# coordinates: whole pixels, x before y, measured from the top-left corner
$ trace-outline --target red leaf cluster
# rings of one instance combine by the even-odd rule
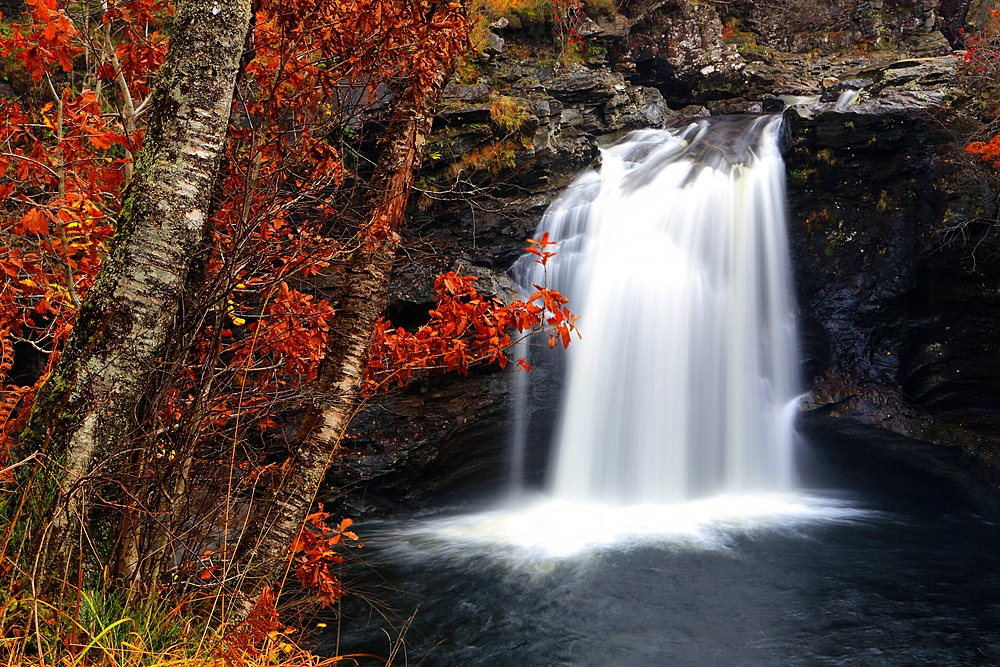
[[[416,370],[454,371],[464,375],[472,365],[496,362],[505,368],[507,360],[506,352],[516,341],[510,336],[525,335],[543,331],[549,333],[549,346],[568,346],[577,319],[566,306],[567,300],[557,291],[535,284],[535,292],[525,301],[516,300],[507,306],[498,300],[482,297],[473,286],[476,278],[448,273],[438,276],[435,283],[435,308],[429,312],[430,320],[414,332],[392,327],[386,320],[380,320],[375,329],[368,369],[368,391],[387,387],[390,380],[403,387]],[[539,258],[535,261],[544,265],[555,253],[546,249],[553,244],[546,235],[539,241],[529,240],[530,246],[525,250]],[[529,365],[523,359],[519,361],[519,368],[530,369]]]
[[[294,573],[303,585],[317,594],[323,607],[329,606],[346,592],[340,581],[330,569],[333,564],[344,562],[344,557],[338,553],[337,548],[360,547],[364,545],[348,543],[357,542],[358,537],[354,532],[347,530],[353,523],[352,519],[346,518],[333,529],[325,523],[330,514],[323,511],[321,503],[318,511],[306,517],[304,524],[291,548],[292,554],[298,554],[293,560]]]

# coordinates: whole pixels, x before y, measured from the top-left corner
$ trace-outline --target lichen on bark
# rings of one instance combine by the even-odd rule
[[[88,525],[87,487],[102,485],[113,494],[116,466],[130,454],[132,419],[173,322],[190,269],[203,244],[211,194],[226,141],[234,89],[252,13],[250,0],[185,0],[179,3],[166,60],[155,85],[144,148],[137,156],[135,174],[128,187],[109,254],[94,285],[81,308],[73,332],[52,375],[40,389],[19,444],[22,453],[41,452],[40,474],[24,472],[37,477],[27,503],[34,526],[49,524],[30,545],[42,551],[42,577],[65,573]],[[91,556],[100,559],[108,555],[110,532],[96,527]]]

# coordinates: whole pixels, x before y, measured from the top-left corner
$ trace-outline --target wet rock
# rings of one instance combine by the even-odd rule
[[[913,464],[936,475],[959,478],[963,493],[983,508],[995,502],[982,494],[982,484],[963,475],[992,475],[1000,445],[997,436],[1000,425],[1000,309],[1000,268],[982,258],[1000,252],[1000,241],[994,225],[996,195],[978,166],[963,160],[944,124],[935,118],[956,95],[951,87],[956,59],[944,58],[899,61],[864,73],[873,82],[860,104],[838,109],[834,103],[803,105],[786,112],[792,139],[786,161],[789,177],[790,232],[800,301],[808,325],[805,350],[814,388],[808,406],[816,415],[856,422],[901,436],[893,457],[905,463],[907,441],[914,449]]]
[[[520,82],[522,86],[530,82],[534,82],[536,88],[542,83],[552,77],[551,68],[543,66],[534,61],[523,59],[511,59],[511,60],[494,65],[491,71],[494,78],[503,83],[511,83]]]
[[[936,58],[899,60],[860,70],[847,72],[838,77],[829,77],[821,82],[822,101],[832,103],[838,100],[841,93],[851,90],[858,90],[865,93],[847,109],[853,113],[880,115],[895,112],[915,112],[943,107],[963,95],[954,83],[960,59],[954,56]],[[818,112],[830,108],[805,104],[796,106],[801,117],[811,117]]]
[[[965,18],[966,25],[970,28],[976,30],[982,30],[993,34],[997,34],[997,29],[1000,28],[1000,19],[993,15],[990,10],[995,8],[995,3],[990,0],[969,0],[966,5],[967,11]],[[957,8],[960,10],[962,5],[960,3]]]
[[[593,34],[594,37],[611,38],[622,38],[628,35],[631,28],[631,23],[628,18],[622,15],[617,14],[612,16],[600,15],[594,21],[600,31]]]
[[[827,52],[845,50],[861,42],[863,35],[861,31],[838,31],[834,32],[820,32],[790,35],[784,39],[782,45],[784,49],[794,53],[806,53],[818,50]]]
[[[529,99],[528,104],[533,114],[540,119],[547,121],[560,118],[562,113],[563,107],[562,103],[557,100],[550,98],[543,98],[539,99]]]
[[[474,124],[485,124],[491,122],[491,113],[489,104],[474,104],[454,107],[444,107],[435,119],[438,128],[442,125],[455,126],[466,126]]]
[[[838,111],[825,104],[790,111],[794,146],[787,156],[793,243],[802,305],[823,328],[829,351],[826,373],[817,385],[818,395],[833,404],[846,398],[830,392],[831,378],[851,377],[850,382],[838,381],[855,394],[848,416],[913,437],[929,438],[926,425],[935,421],[989,429],[1000,424],[1000,335],[996,330],[995,294],[1000,287],[1000,270],[976,258],[1000,250],[1000,242],[989,220],[995,215],[995,195],[975,166],[961,166],[949,152],[951,139],[924,109],[899,103],[901,93]],[[894,396],[891,413],[898,417],[907,401],[911,410],[905,423],[888,419],[884,400],[857,400],[857,387],[880,387],[881,397]]]
[[[317,498],[329,508],[345,516],[364,518],[398,512],[413,512],[426,505],[503,492],[509,485],[508,433],[512,423],[511,363],[505,372],[494,365],[473,370],[467,376],[415,382],[406,389],[376,399],[352,421],[352,426]],[[532,470],[540,471],[549,452],[543,444],[549,440],[553,414],[542,407],[528,417],[539,425],[532,435],[536,445],[529,453]],[[546,382],[544,368],[530,370],[534,378],[532,405],[552,405],[550,384]]]
[[[488,101],[490,96],[490,87],[485,83],[480,83],[469,85],[461,85],[452,81],[445,88],[443,92],[443,96],[445,100],[457,100],[466,104],[476,104]]]
[[[545,90],[549,95],[566,104],[581,104],[598,105],[606,102],[615,96],[614,83],[610,81],[608,76],[602,76],[580,65],[572,64],[545,82]]]
[[[495,299],[507,305],[511,304],[517,297],[519,290],[518,286],[505,274],[497,272],[485,267],[472,264],[466,260],[458,259],[450,269],[461,276],[473,277],[477,280],[473,285],[481,297],[489,299]]]
[[[644,127],[660,127],[677,116],[670,110],[658,89],[638,86],[621,87],[625,90],[618,91],[614,97],[604,105],[604,120],[607,130],[613,132]]]
[[[951,54],[953,50],[949,42],[941,31],[935,31],[925,35],[917,35],[907,39],[904,43],[905,47],[914,55],[918,57],[924,57],[941,56]]]
[[[693,118],[706,116],[710,116],[711,112],[706,107],[699,105],[687,105],[680,109],[677,115],[681,118]]]
[[[752,101],[741,98],[733,98],[735,99],[717,100],[706,103],[712,116],[743,114],[759,114],[764,112],[763,103],[758,101]]]
[[[734,46],[725,44],[722,35],[722,24],[715,9],[707,4],[664,2],[652,6],[635,16],[630,34],[623,41],[616,62],[619,69],[632,73],[633,82],[659,88],[665,97],[690,102],[718,97],[732,97],[733,92],[743,90],[747,85],[741,73],[746,64]],[[728,93],[720,95],[720,89]]]
[[[937,0],[905,0],[894,2],[883,0],[842,0],[822,3],[811,0],[777,0],[767,3],[740,3],[734,12],[748,28],[761,37],[761,42],[780,50],[793,52],[849,50],[860,44],[868,44],[872,49],[884,48],[913,36],[930,33],[935,28],[938,18],[934,8],[939,4]]]
[[[483,145],[491,139],[493,134],[488,121],[457,125],[453,127],[443,128],[429,144],[429,159],[439,166],[453,164],[471,151]]]
[[[929,501],[935,504],[964,505],[993,517],[1000,516],[1000,495],[995,492],[1000,486],[1000,467],[995,457],[985,457],[977,445],[958,444],[940,445],[873,427],[855,420],[813,414],[803,416],[798,426],[800,432],[855,477],[856,482],[880,492]]]
[[[950,93],[961,58],[953,56],[901,61],[878,69],[874,78],[874,93],[883,94],[890,89],[897,91],[930,91],[940,93],[941,99]]]

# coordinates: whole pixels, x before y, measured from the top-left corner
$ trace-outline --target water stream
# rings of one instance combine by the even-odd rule
[[[568,296],[583,335],[560,360],[565,381],[556,438],[544,490],[520,492],[497,504],[431,509],[421,516],[357,526],[365,541],[365,562],[346,566],[342,576],[360,595],[344,600],[340,627],[323,635],[320,651],[391,655],[395,665],[750,667],[836,665],[994,665],[1000,653],[1000,531],[973,515],[906,503],[847,484],[821,466],[796,474],[793,421],[799,388],[794,318],[785,238],[783,165],[779,153],[779,117],[702,120],[679,129],[640,131],[604,151],[602,169],[581,176],[549,210],[538,229],[558,242],[557,255],[545,269],[525,258],[512,271],[523,285],[545,282]],[[520,419],[509,467],[515,480],[526,474],[525,451],[533,444],[529,419]],[[526,413],[528,375],[520,374],[519,410]],[[375,658],[358,658],[358,664],[384,664]]]
[[[904,507],[855,493],[837,518],[817,515],[814,521],[777,521],[740,529],[719,516],[711,526],[703,524],[699,540],[679,531],[675,538],[585,549],[574,557],[548,558],[514,542],[475,540],[451,534],[447,517],[425,518],[428,524],[416,529],[412,520],[364,525],[366,564],[347,568],[347,581],[376,605],[357,597],[344,599],[339,652],[388,656],[401,635],[404,639],[393,665],[445,667],[993,667],[1000,662],[1000,528],[971,515],[923,507]],[[587,531],[595,537],[619,526],[612,515],[593,516]],[[338,646],[334,633],[327,634],[319,649],[332,655]],[[519,527],[529,542],[536,532],[527,515]],[[383,665],[379,659],[358,659],[363,667]]]
[[[602,170],[582,176],[549,208],[536,233],[557,242],[555,255],[544,268],[526,256],[511,271],[525,287],[544,282],[565,294],[578,316],[582,339],[571,343],[550,487],[555,496],[574,500],[625,503],[668,502],[715,493],[789,489],[792,485],[791,441],[798,368],[785,224],[784,168],[778,148],[780,117],[703,119],[679,129],[637,131],[603,152]]]

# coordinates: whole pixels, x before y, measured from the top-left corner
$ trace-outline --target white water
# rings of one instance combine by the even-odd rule
[[[850,89],[842,91],[835,105],[835,111],[841,111],[852,105],[856,104],[860,99],[863,91],[859,90]]]
[[[546,572],[560,561],[647,543],[674,550],[727,550],[738,536],[799,529],[812,524],[861,520],[871,516],[848,502],[796,491],[792,463],[793,420],[797,409],[797,348],[785,234],[784,168],[778,151],[779,117],[700,120],[682,129],[639,131],[604,151],[602,171],[582,175],[546,213],[537,232],[557,241],[557,254],[544,270],[527,255],[511,271],[523,286],[546,283],[568,296],[583,336],[552,356],[568,363],[561,417],[547,489],[541,494],[515,493],[507,504],[482,512],[410,521],[391,541],[407,559],[443,556],[459,560],[487,554],[529,571]],[[518,373],[517,426],[510,469],[516,480],[525,473],[525,451],[534,434],[527,430],[527,388],[537,370]]]
[[[523,260],[513,271],[521,284],[546,283],[568,296],[583,338],[570,344],[566,384],[549,486],[554,496],[568,500],[624,504],[672,502],[714,494],[788,490],[793,486],[792,441],[798,366],[785,228],[784,168],[777,145],[780,117],[700,120],[682,129],[637,131],[603,153],[602,171],[581,176],[549,210],[535,233],[559,242],[544,275],[539,265]]]
[[[520,495],[511,503],[481,512],[429,518],[407,522],[403,530],[384,533],[386,549],[394,551],[400,559],[419,560],[444,556],[460,561],[486,554],[521,570],[541,573],[566,560],[583,561],[607,551],[623,551],[642,546],[657,546],[674,551],[728,551],[741,537],[777,532],[797,532],[815,525],[856,523],[878,519],[879,513],[860,509],[851,501],[829,496],[809,496],[799,493],[722,494],[708,498],[671,503],[630,505],[623,507],[594,502],[576,502],[547,495]]]
[[[779,95],[778,99],[782,100],[786,105],[791,107],[812,104],[821,101],[821,96],[817,95],[804,96],[792,95]]]

